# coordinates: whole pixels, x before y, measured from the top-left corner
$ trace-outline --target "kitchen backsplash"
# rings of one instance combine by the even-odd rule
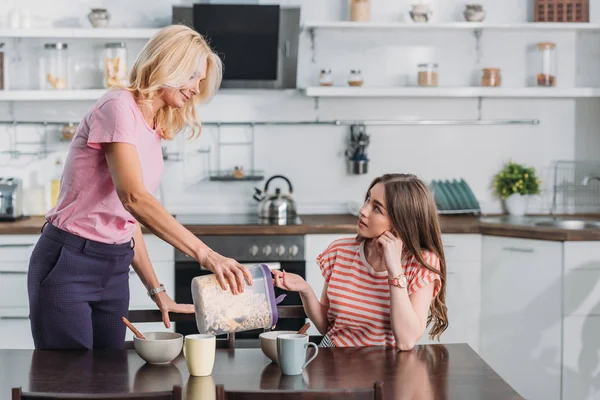
[[[311,98],[298,91],[223,91],[208,105],[200,109],[201,119],[212,122],[269,120],[286,121],[310,120],[423,118],[433,119],[540,119],[540,125],[366,127],[371,139],[367,151],[370,161],[368,175],[348,175],[344,156],[350,128],[341,126],[309,125],[255,127],[253,135],[250,127],[205,126],[201,137],[194,141],[179,139],[167,144],[168,161],[158,196],[171,212],[243,212],[257,209],[252,196],[254,185],[262,188],[264,182],[212,182],[207,179],[209,170],[243,165],[247,170],[251,166],[264,171],[266,177],[276,174],[286,175],[294,185],[294,195],[301,213],[346,212],[348,202],[361,201],[372,178],[386,172],[413,172],[426,180],[464,178],[475,192],[484,212],[500,211],[500,202],[491,195],[491,177],[510,159],[537,167],[547,189],[551,178],[550,164],[554,160],[592,157],[600,152],[600,140],[594,127],[600,123],[600,100],[549,99],[405,98]],[[466,30],[445,35],[431,31],[372,31],[348,33],[317,31],[312,40],[306,31],[301,37],[299,60],[299,86],[316,86],[320,68],[332,68],[336,81],[343,82],[350,68],[361,68],[368,86],[400,85],[414,77],[415,54],[428,54],[439,64],[440,86],[474,86],[479,68],[495,66],[503,69],[503,87],[524,87],[527,77],[527,46],[541,40],[555,40],[560,51],[559,82],[564,87],[579,85],[583,81],[600,86],[600,80],[580,73],[600,66],[600,57],[590,59],[588,67],[575,65],[576,33],[570,32],[486,32],[482,38],[482,47],[477,50],[472,32]],[[133,27],[156,27],[170,23],[171,7],[177,1],[78,2],[73,9],[63,0],[55,0],[50,5],[40,0],[22,1],[4,0],[0,8],[0,29],[15,4],[31,12],[34,26],[89,26],[86,17],[90,7],[106,6],[113,16],[110,26]],[[22,176],[30,193],[47,193],[55,156],[64,156],[68,143],[60,141],[57,128],[48,128],[48,148],[59,150],[56,154],[39,161],[26,156],[16,159],[0,153],[0,175]],[[70,102],[0,102],[0,119],[13,117],[78,121],[93,102],[88,101]],[[305,1],[260,1],[285,5],[302,5],[302,21],[347,20],[346,1]],[[521,0],[499,1],[480,1],[487,10],[487,22],[507,23],[528,21],[530,10]],[[411,1],[381,0],[373,2],[373,19],[390,21],[405,18]],[[0,151],[11,148],[11,140],[28,141],[43,136],[43,128],[19,128],[16,136],[11,128],[0,128]],[[432,1],[435,21],[462,20],[463,1]],[[80,58],[97,53],[100,43],[94,40],[88,47],[71,53]],[[530,206],[530,211],[547,211],[549,204],[547,193]],[[26,211],[32,215],[45,212],[43,201],[31,200]],[[16,79],[24,85],[37,78],[34,66]],[[218,146],[217,141],[247,142],[253,137],[253,146]],[[130,41],[127,46],[132,59],[144,41]],[[26,44],[34,47],[43,43],[31,40]]]

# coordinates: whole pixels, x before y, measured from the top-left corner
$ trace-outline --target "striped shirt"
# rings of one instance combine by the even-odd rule
[[[390,323],[390,290],[387,271],[376,272],[366,260],[364,250],[364,241],[359,243],[355,238],[346,238],[335,241],[316,259],[327,285],[327,294],[330,305],[328,312],[328,336],[336,347],[367,346],[396,346]],[[413,256],[402,262],[408,281],[408,295],[435,281],[434,298],[438,294],[440,287],[440,276],[424,267]],[[425,250],[423,254],[426,262],[433,267],[439,269],[439,259],[435,254]]]

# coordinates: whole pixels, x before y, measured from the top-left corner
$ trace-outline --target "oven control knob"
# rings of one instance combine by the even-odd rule
[[[276,254],[279,256],[283,256],[285,254],[286,250],[285,246],[281,245],[280,245],[276,247]]]
[[[293,256],[294,256],[298,255],[299,249],[297,245],[292,245],[289,250],[290,254]]]
[[[254,245],[252,245],[249,250],[250,255],[253,256],[257,256],[259,251],[259,250],[258,246]]]
[[[263,254],[266,256],[270,255],[272,251],[272,247],[269,245],[265,245],[267,246],[263,247]]]

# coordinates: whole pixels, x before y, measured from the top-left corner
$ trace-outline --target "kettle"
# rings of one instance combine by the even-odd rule
[[[283,225],[294,222],[297,218],[296,205],[292,197],[293,189],[292,185],[288,178],[281,175],[276,175],[269,178],[265,184],[263,191],[255,187],[255,193],[252,197],[259,202],[259,218],[262,222]],[[282,194],[280,188],[276,188],[274,195],[268,192],[269,185],[271,181],[278,178],[285,180],[288,185],[288,194]]]

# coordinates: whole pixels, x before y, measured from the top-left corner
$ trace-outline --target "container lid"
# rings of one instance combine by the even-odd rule
[[[537,43],[537,45],[538,49],[543,50],[548,48],[549,49],[554,49],[556,46],[556,44],[552,42],[539,42],[541,43]]]
[[[267,290],[269,298],[269,303],[271,307],[272,317],[272,326],[276,326],[278,321],[278,314],[277,307],[274,290],[274,284],[271,272],[269,268],[266,264],[260,264],[265,277],[268,290]]]
[[[355,74],[361,73],[361,70],[359,69],[353,69],[349,72],[353,73],[357,73]]]
[[[126,48],[126,44],[123,42],[114,42],[112,43],[107,43],[105,44],[105,48]]]
[[[67,43],[61,42],[58,42],[54,43],[46,43],[44,46],[45,49],[67,49],[68,47]]]
[[[436,63],[422,63],[417,65],[419,66],[417,67],[421,68],[425,68],[430,67],[437,68],[438,66],[438,64]]]
[[[323,68],[325,69],[321,69],[321,73],[331,73],[331,69],[329,68]]]

